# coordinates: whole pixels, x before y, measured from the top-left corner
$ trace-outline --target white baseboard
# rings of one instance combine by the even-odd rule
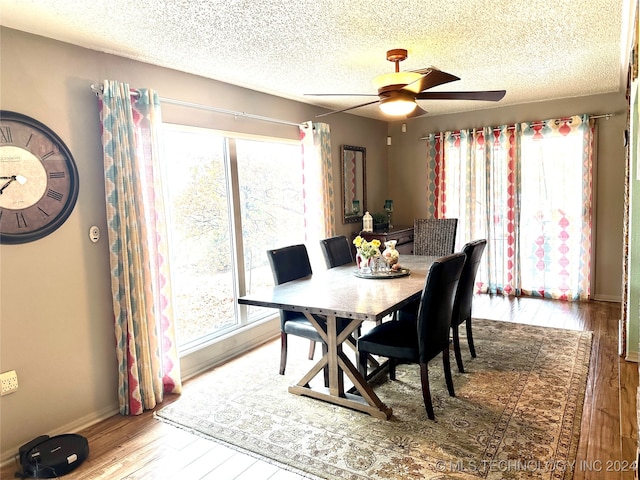
[[[622,297],[619,295],[612,295],[594,294],[594,295],[591,300],[598,301],[618,303],[622,302]]]
[[[630,362],[639,363],[639,356],[636,345],[633,349],[633,351],[629,351],[629,345],[624,343],[625,337],[623,334],[622,319],[620,319],[619,322],[618,356],[624,356],[625,360]]]
[[[203,348],[184,356],[180,359],[181,369],[181,376],[183,381],[260,345],[272,339],[279,334],[280,329],[279,322],[279,316],[275,318],[246,327],[243,331],[234,333],[220,338]],[[119,413],[119,407],[116,400],[113,406],[91,413],[53,430],[42,434],[52,436],[68,433],[75,433],[92,426]],[[18,450],[25,442],[18,445],[7,446],[2,444],[2,452],[0,456],[0,465],[4,466],[9,463],[13,463]]]
[[[107,407],[99,411],[91,413],[83,417],[43,434],[44,435],[54,436],[69,433],[76,433],[99,422],[107,419],[119,413],[117,402],[113,406]],[[15,456],[21,446],[27,442],[5,448],[6,446],[2,445],[3,449],[2,456],[0,460],[2,466],[14,461]]]
[[[625,357],[625,360],[630,362],[639,363],[639,357],[638,352],[628,352]]]

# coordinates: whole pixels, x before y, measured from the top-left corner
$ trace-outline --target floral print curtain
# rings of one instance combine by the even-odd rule
[[[130,90],[129,85],[113,81],[104,81],[102,94],[99,100],[104,160],[106,202],[117,358],[119,367],[118,390],[120,413],[124,415],[138,415],[162,402],[164,393],[181,393],[181,382],[172,309],[164,206],[160,177],[160,149],[158,139],[161,116],[158,94],[149,89]]]
[[[322,123],[314,123],[310,121],[300,126],[300,135],[302,146],[303,168],[303,184],[305,203],[305,229],[308,241],[316,241],[335,235],[334,191],[330,139],[330,128],[328,124]]]
[[[592,220],[592,167],[594,152],[594,122],[585,115],[566,118],[433,134],[427,138],[427,156],[429,176],[427,188],[427,210],[433,218],[458,218],[457,249],[471,239],[486,238],[489,242],[477,278],[480,291],[513,295],[526,295],[568,300],[587,300],[590,296],[591,234]]]

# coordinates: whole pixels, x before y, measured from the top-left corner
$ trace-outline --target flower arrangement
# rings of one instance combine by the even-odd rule
[[[381,243],[378,239],[374,239],[369,242],[364,239],[358,235],[353,241],[353,243],[356,247],[359,254],[365,259],[369,259],[380,255],[379,246],[380,248]]]

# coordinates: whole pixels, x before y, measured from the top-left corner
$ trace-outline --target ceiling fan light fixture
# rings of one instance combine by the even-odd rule
[[[379,107],[383,113],[393,116],[404,116],[409,114],[415,110],[417,106],[416,102],[410,95],[398,94],[391,97],[383,98],[379,101]]]
[[[387,115],[399,117],[412,118],[424,115],[428,112],[417,105],[417,100],[466,100],[499,101],[503,98],[506,92],[502,90],[472,91],[460,92],[446,92],[442,91],[432,92],[426,91],[435,87],[459,80],[461,78],[433,67],[428,67],[410,71],[400,71],[399,64],[407,58],[408,53],[406,49],[395,49],[387,51],[387,60],[395,64],[395,72],[376,76],[373,80],[379,100],[369,101],[353,106],[317,115],[322,116],[349,111],[358,108],[378,103],[380,110]],[[319,95],[374,96],[370,94],[315,94]]]

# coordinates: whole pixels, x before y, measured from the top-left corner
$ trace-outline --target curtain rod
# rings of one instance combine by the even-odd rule
[[[589,119],[597,119],[604,118],[608,120],[610,118],[616,115],[615,113],[608,113],[610,114],[590,115],[589,114]],[[419,140],[426,140],[430,137],[428,136],[422,136],[424,137],[419,137]],[[536,122],[529,122],[532,123],[540,123],[542,124],[546,121],[540,121]],[[512,129],[514,128],[510,126],[506,128],[508,129]],[[499,128],[495,128],[492,130],[497,131],[495,130],[500,130]],[[439,132],[435,134],[438,135],[442,134],[442,132]]]
[[[269,117],[261,116],[244,112],[233,111],[206,105],[177,100],[163,97],[159,97],[160,101],[165,103],[192,108],[200,109],[228,115],[232,115],[235,117],[243,117],[268,122],[298,127],[303,126],[303,124],[297,123],[276,119]],[[91,83],[90,88],[97,95],[101,95],[103,92],[103,86],[97,86]],[[137,92],[132,91],[132,94],[137,95]]]

